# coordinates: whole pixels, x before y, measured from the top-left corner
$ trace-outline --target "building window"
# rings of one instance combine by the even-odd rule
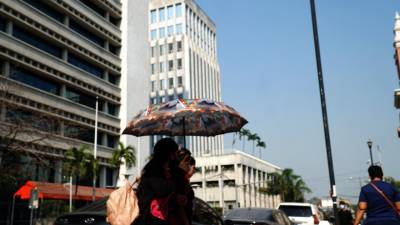
[[[182,51],[182,41],[178,41],[177,44],[177,50],[178,52]]]
[[[114,148],[116,147],[117,141],[118,138],[114,136],[108,135],[107,136],[107,147]]]
[[[154,29],[152,31],[151,29],[150,37],[151,35],[151,40],[155,40],[157,37],[157,31],[158,30]]]
[[[160,56],[163,56],[164,54],[164,50],[165,46],[164,45],[160,45],[159,49],[160,47]]]
[[[182,60],[183,59],[179,58],[177,60],[177,67],[178,71],[180,69],[182,69]]]
[[[168,71],[172,71],[174,66],[173,65],[173,60],[169,60],[168,63]]]
[[[161,97],[160,98],[160,103],[162,103],[166,102],[166,98],[167,97],[163,96]]]
[[[106,12],[105,10],[101,8],[96,4],[91,1],[83,0],[79,0],[80,2],[84,4],[92,10],[98,14],[103,17],[105,17]]]
[[[5,32],[6,30],[6,19],[2,17],[0,17],[0,31],[1,31]]]
[[[151,91],[154,92],[156,87],[155,81],[151,81]]]
[[[169,95],[168,97],[168,101],[170,101],[174,100],[174,95]]]
[[[81,140],[86,142],[93,143],[94,141],[94,130],[92,129],[86,128],[82,126],[66,124],[64,127],[64,136]]]
[[[44,14],[56,20],[61,23],[63,23],[64,17],[64,15],[53,8],[46,4],[44,3],[49,1],[39,0],[22,0],[26,3],[40,11]]]
[[[165,80],[163,79],[161,80],[160,81],[160,90],[165,90],[166,89]]]
[[[112,168],[106,167],[106,187],[110,187],[114,186],[114,170]]]
[[[180,3],[178,4],[176,4],[176,17],[181,17],[182,15],[182,4]]]
[[[115,104],[108,103],[108,114],[115,116],[118,116],[119,114],[119,106],[117,105],[113,105]]]
[[[167,30],[168,37],[172,36],[174,32],[174,26],[169,26],[168,25]]]
[[[152,75],[155,74],[156,69],[155,68],[155,64],[153,64],[155,63],[151,64],[150,68],[151,66],[151,73]]]
[[[6,110],[5,117],[5,121],[11,123],[15,125],[19,124],[21,125],[30,127],[41,130],[46,132],[58,134],[60,129],[59,119],[57,119],[32,111],[21,108],[7,107]]]
[[[21,68],[18,68],[12,67],[10,73],[10,78],[36,88],[53,94],[58,95],[60,94],[60,85],[50,80],[43,78],[37,74]]]
[[[176,24],[176,34],[178,35],[182,34],[182,24]]]
[[[174,15],[174,8],[171,4],[171,6],[168,6],[167,9],[168,20],[173,19]]]
[[[163,27],[161,28],[159,28],[159,38],[164,38],[165,36],[165,28]]]
[[[183,86],[183,80],[182,76],[179,76],[177,77],[178,85],[176,86],[181,87]]]
[[[104,47],[104,40],[96,35],[91,31],[85,28],[78,23],[71,19],[69,22],[69,27],[73,30],[87,39],[92,42],[101,47]]]
[[[168,52],[169,54],[173,53],[174,47],[173,48],[173,43],[169,43],[168,46]]]
[[[155,48],[157,47],[153,46],[151,48],[151,57],[155,57],[155,50],[156,52]]]
[[[50,54],[56,57],[61,58],[62,52],[61,48],[58,47],[49,43],[49,41],[44,40],[44,39],[37,36],[33,33],[23,29],[18,26],[14,25],[13,30],[13,36],[22,41],[37,48]]]
[[[157,11],[155,10],[151,10],[150,14],[151,18],[151,22],[152,24],[157,22]]]
[[[160,22],[165,20],[165,8],[160,8],[159,11],[159,20]]]
[[[157,98],[151,98],[150,100],[151,104],[156,105],[157,103]]]
[[[119,76],[111,74],[109,74],[108,77],[108,81],[113,84],[116,85],[118,85],[119,80]]]
[[[168,84],[168,88],[171,89],[174,87],[174,78],[170,78],[167,80],[169,80]]]
[[[68,62],[73,65],[83,70],[100,78],[103,78],[104,71],[100,68],[90,63],[83,59],[78,57],[75,55],[71,53],[69,53],[68,56]]]
[[[160,62],[159,71],[161,73],[165,72],[165,62]]]
[[[66,98],[76,103],[78,103],[89,107],[95,109],[96,107],[96,98],[92,96],[85,94],[79,91],[69,87],[67,87],[66,90]],[[101,107],[99,106],[99,108],[103,108]]]
[[[111,52],[113,54],[118,56],[119,54],[119,50],[120,48],[111,44],[109,44],[109,52]]]

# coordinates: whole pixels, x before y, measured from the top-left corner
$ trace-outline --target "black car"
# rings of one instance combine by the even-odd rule
[[[229,211],[224,217],[224,225],[248,225],[250,224],[255,225],[293,225],[288,218],[282,211],[274,209],[262,208],[239,208]]]
[[[57,218],[54,225],[109,225],[106,221],[106,202],[108,198],[107,197],[100,200],[79,209],[74,212],[67,214],[61,216]],[[218,216],[215,210],[211,208],[208,204],[201,200],[196,197],[194,201],[193,225],[223,225],[222,219]]]

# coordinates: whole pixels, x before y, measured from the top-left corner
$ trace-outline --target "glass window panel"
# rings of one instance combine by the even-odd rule
[[[168,52],[169,54],[173,53],[174,47],[173,48],[173,43],[169,43],[168,46]]]
[[[165,20],[165,8],[160,8],[159,11],[159,20],[160,22]]]
[[[159,49],[160,47],[160,56],[163,56],[164,54],[164,50],[165,46],[164,45],[160,45]]]
[[[173,60],[169,60],[168,63],[168,71],[172,71],[174,66],[173,65]]]
[[[58,21],[59,22],[63,23],[64,17],[65,16],[61,13],[57,11],[52,7],[51,7],[44,2],[48,2],[45,0],[22,0],[26,3],[40,11],[46,15]]]
[[[176,34],[178,35],[182,34],[182,24],[176,24]]]
[[[46,79],[30,71],[19,68],[12,67],[11,69],[10,76],[11,79],[16,80],[23,83],[36,88],[53,94],[58,95],[60,94],[60,85],[55,82],[48,79]]]
[[[173,19],[174,15],[174,9],[173,5],[167,7],[168,20]]]
[[[71,53],[69,53],[68,56],[68,62],[73,65],[83,70],[100,78],[103,78],[104,71],[100,68],[81,58]]]
[[[109,135],[107,135],[107,147],[114,148],[116,147],[117,139],[117,137]]]
[[[164,90],[165,88],[165,80],[161,79],[163,80],[160,80],[160,90]]]
[[[111,74],[109,74],[108,77],[109,82],[113,84],[117,85],[119,81],[119,76]]]
[[[76,125],[66,124],[64,127],[64,136],[77,139],[91,143],[95,142],[94,141],[94,129],[90,129],[82,126]]]
[[[151,30],[151,35],[150,33],[151,39],[151,40],[155,40],[157,37],[157,31],[158,30],[155,29]]]
[[[155,81],[151,81],[151,91],[154,92],[156,87]]]
[[[2,17],[0,17],[0,31],[1,31],[5,32],[6,30],[6,19]]]
[[[39,37],[33,33],[22,28],[14,24],[13,29],[13,36],[22,41],[37,48],[50,54],[56,57],[61,58],[62,52],[61,48],[49,43],[49,42],[44,40],[43,38]]]
[[[174,26],[168,26],[167,30],[168,36],[169,37],[173,35],[174,31]]]
[[[167,79],[169,80],[168,86],[170,90],[171,89],[172,89],[174,85],[174,79],[172,78]]]
[[[176,17],[181,17],[182,15],[182,4],[180,3],[178,4],[176,4]]]
[[[161,73],[165,72],[165,62],[160,62],[159,72]]]
[[[69,23],[69,27],[73,30],[79,34],[83,36],[87,39],[91,41],[101,47],[104,47],[104,40],[98,36],[93,32],[82,26],[78,23],[71,19],[70,19]]]
[[[108,103],[108,114],[115,116],[118,116],[119,112],[119,106],[117,105],[113,105],[115,104]]]
[[[177,60],[177,69],[182,69],[182,59],[180,58],[178,59]]]
[[[178,87],[182,87],[183,83],[183,79],[182,76],[178,76],[180,77],[177,77],[178,83]]]
[[[85,0],[79,0],[80,2],[84,4],[92,10],[98,14],[103,17],[105,17],[106,12],[107,11],[103,9],[98,6],[98,5],[91,1]]]
[[[82,92],[69,87],[67,87],[66,90],[66,98],[76,103],[78,103],[89,107],[95,109],[96,107],[96,98],[87,94],[83,93]],[[99,108],[100,109],[101,109],[100,105]]]
[[[155,74],[156,69],[155,68],[155,64],[151,64],[151,74]]]
[[[151,48],[151,57],[155,57],[155,48],[153,45]]]
[[[178,41],[177,44],[177,50],[178,52],[182,51],[182,41]]]
[[[163,27],[161,28],[159,28],[159,38],[164,38],[165,36],[165,28]]]
[[[151,10],[150,14],[151,18],[151,22],[152,24],[157,22],[157,14],[156,10]]]
[[[47,132],[54,133],[59,133],[60,128],[60,124],[58,119],[53,118],[49,116],[45,116],[44,114],[40,114],[26,109],[20,108],[11,107],[11,108],[7,107],[6,110],[5,116],[5,120],[10,123],[12,123],[16,125],[19,124]]]

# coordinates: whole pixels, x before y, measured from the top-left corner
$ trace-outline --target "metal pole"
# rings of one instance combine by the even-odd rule
[[[328,165],[330,181],[332,198],[333,204],[333,211],[335,220],[335,224],[338,224],[337,217],[337,197],[335,180],[333,164],[332,153],[331,147],[327,113],[325,96],[322,67],[320,52],[318,32],[315,5],[315,0],[310,0],[311,12],[314,40],[315,51],[317,67],[320,95],[322,113],[324,130],[326,147]]]
[[[14,221],[14,217],[15,207],[15,195],[13,195],[12,209],[11,214],[11,223],[9,224],[13,225]]]
[[[69,186],[70,184],[69,193],[69,212],[72,212],[72,187],[73,189],[72,184],[72,176],[70,176]]]
[[[374,165],[372,151],[372,146],[369,146],[370,156],[371,162],[371,166]]]
[[[94,154],[94,160],[98,159],[97,158],[97,138],[98,120],[98,96],[96,96],[96,103],[95,120],[95,126],[94,143],[94,151],[93,156]],[[95,199],[96,191],[96,182],[97,178],[96,177],[97,173],[96,168],[93,168],[93,182],[92,197],[92,201],[94,202],[96,198]],[[93,165],[94,167],[94,164]]]

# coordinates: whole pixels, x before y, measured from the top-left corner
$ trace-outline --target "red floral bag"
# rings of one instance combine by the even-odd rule
[[[172,194],[169,195],[163,198],[154,199],[151,201],[150,208],[151,215],[161,220],[162,220],[166,221],[168,217],[168,213],[169,209],[168,204],[169,206],[169,200]]]

